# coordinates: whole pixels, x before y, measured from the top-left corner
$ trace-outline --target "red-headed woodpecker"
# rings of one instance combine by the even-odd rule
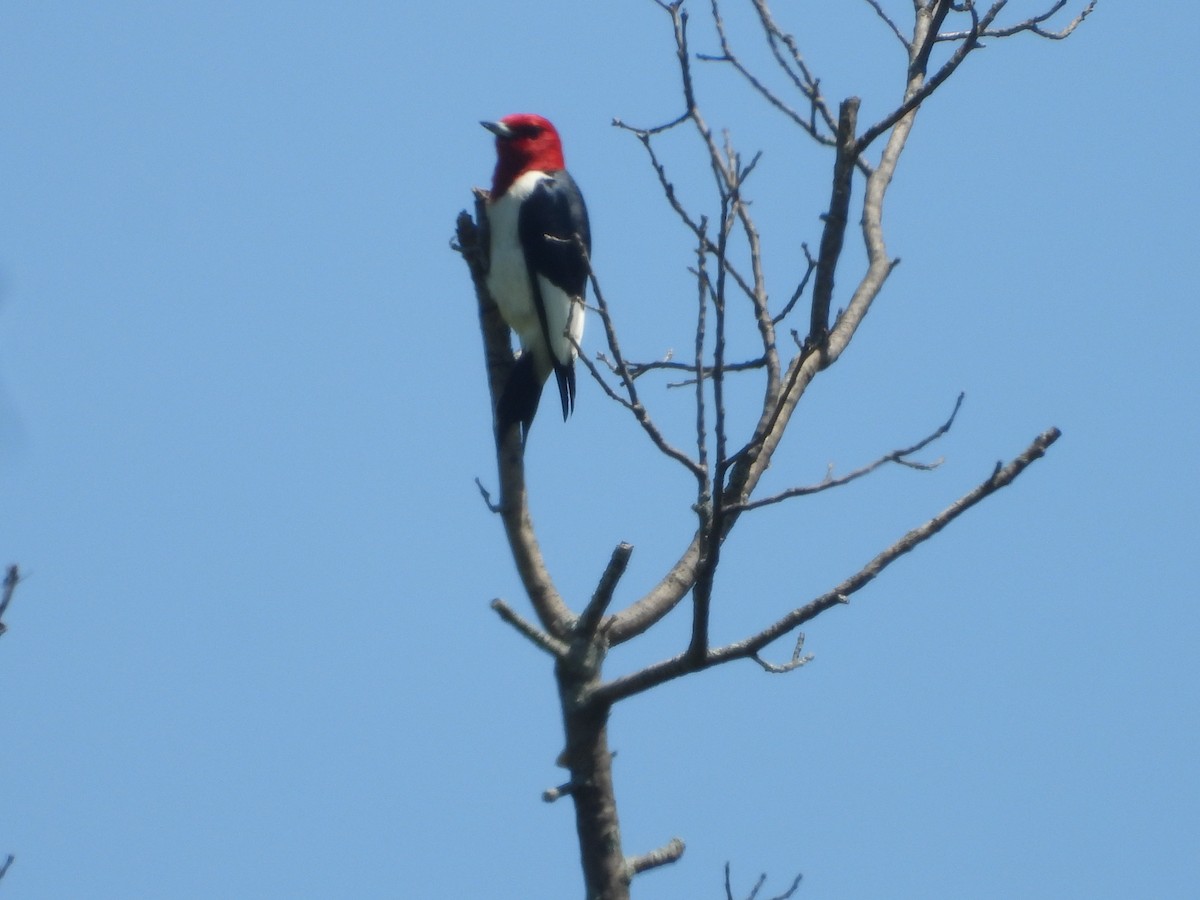
[[[505,321],[518,335],[522,350],[499,400],[497,412],[497,435],[502,440],[512,426],[520,423],[523,440],[535,415],[544,384],[552,370],[556,375],[564,421],[573,409],[576,386],[574,362],[584,323],[584,298],[588,276],[588,263],[580,244],[590,254],[591,246],[588,216],[581,193],[565,167],[560,139],[552,123],[534,114],[512,114],[496,122],[480,123],[496,136],[497,163],[486,208],[490,238],[490,259],[486,284]]]

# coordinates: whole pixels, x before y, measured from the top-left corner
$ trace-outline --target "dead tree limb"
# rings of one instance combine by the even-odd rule
[[[1044,455],[1046,451],[1062,434],[1052,427],[1035,438],[1021,454],[1006,465],[998,465],[992,475],[931,519],[910,531],[833,589],[787,614],[754,635],[710,651],[699,661],[688,651],[600,685],[591,699],[609,705],[685,674],[753,656],[774,641],[832,607],[845,602],[872,581],[890,564],[932,537],[977,503],[1010,484],[1030,465]]]
[[[794,879],[790,887],[784,892],[766,900],[789,900],[798,889],[802,880],[802,874],[798,874]],[[724,881],[726,900],[736,900],[733,894],[730,863],[726,862],[724,869]],[[766,883],[767,878],[766,874],[761,874],[745,900],[757,900],[759,893]]]

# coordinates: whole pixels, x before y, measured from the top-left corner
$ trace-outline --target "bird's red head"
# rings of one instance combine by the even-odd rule
[[[496,135],[497,164],[495,169],[491,194],[493,198],[501,196],[517,178],[528,171],[556,171],[565,168],[560,138],[555,128],[547,119],[535,114],[520,113],[506,116],[498,122],[482,122],[483,126]]]

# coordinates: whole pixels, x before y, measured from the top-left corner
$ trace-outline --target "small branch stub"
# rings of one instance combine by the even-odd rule
[[[568,781],[555,787],[543,791],[542,798],[545,803],[552,803],[564,797],[573,794],[578,789],[579,785],[572,781]]]
[[[751,658],[756,662],[767,672],[773,674],[782,674],[790,672],[805,665],[813,660],[814,656],[810,654],[802,654],[805,636],[802,632],[798,635],[794,651],[790,661],[782,664],[772,664],[763,659],[759,653],[754,653]]]
[[[672,839],[664,846],[645,854],[626,858],[626,865],[630,878],[648,870],[676,862],[683,855],[685,848],[685,842],[677,837]]]
[[[494,503],[491,498],[491,494],[483,484],[481,478],[475,477],[475,483],[488,510],[494,514],[502,512],[499,504]]]
[[[512,626],[536,646],[557,658],[564,658],[568,652],[568,648],[566,644],[539,629],[506,604],[503,600],[496,598],[491,603],[491,607],[504,621]]]

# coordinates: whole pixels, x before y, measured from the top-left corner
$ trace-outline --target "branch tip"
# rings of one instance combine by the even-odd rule
[[[484,486],[479,476],[474,479],[474,480],[484,502],[489,511],[495,514],[499,514],[502,510],[500,505],[492,502],[490,492]]]
[[[686,651],[603,684],[594,693],[593,700],[610,705],[680,676],[755,655],[771,643],[835,605],[848,602],[849,597],[873,581],[889,565],[938,533],[965,512],[995,492],[1009,485],[1031,464],[1042,457],[1062,433],[1056,428],[1050,428],[1035,438],[1021,454],[925,523],[912,529],[834,589],[785,615],[759,632],[747,638],[706,652],[702,658]]]
[[[633,545],[622,541],[614,550],[595,591],[587,606],[576,622],[576,633],[590,639],[595,636],[606,610],[612,601],[616,586],[626,569],[633,550]]]
[[[542,801],[548,804],[555,802],[563,797],[574,794],[580,786],[573,781],[569,781],[555,787],[547,789],[542,794]]]
[[[630,878],[648,870],[676,862],[683,854],[685,850],[685,842],[676,836],[665,845],[648,853],[626,858],[625,863]]]
[[[750,657],[761,666],[766,672],[774,674],[782,674],[790,672],[805,665],[815,659],[812,654],[802,655],[805,635],[800,632],[790,661],[783,664],[773,664],[766,661],[756,651]]]
[[[491,600],[490,606],[500,617],[504,621],[513,627],[536,646],[558,659],[565,658],[568,652],[568,647],[564,642],[541,630],[524,618],[499,598]]]
[[[7,627],[3,621],[3,617],[10,603],[16,587],[21,580],[18,565],[10,564],[7,568],[3,582],[0,586],[0,636],[6,632]],[[2,871],[0,871],[0,877],[2,877]]]

